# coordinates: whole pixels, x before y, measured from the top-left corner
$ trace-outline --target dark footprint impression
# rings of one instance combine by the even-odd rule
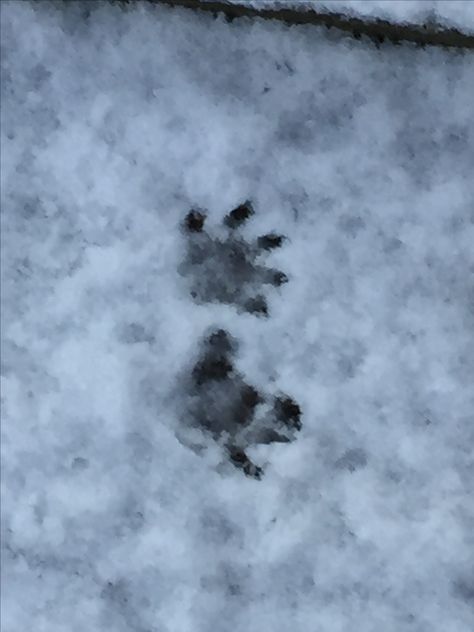
[[[259,479],[263,473],[263,469],[252,463],[245,452],[247,446],[277,442],[289,442],[295,440],[295,433],[301,429],[301,408],[291,397],[284,395],[269,397],[260,392],[253,386],[248,384],[234,366],[233,360],[238,348],[237,342],[229,333],[222,329],[216,329],[201,342],[201,352],[198,360],[192,369],[189,384],[190,415],[192,424],[206,431],[217,441],[223,445],[230,461],[247,475]]]
[[[279,270],[263,266],[257,261],[261,255],[281,246],[286,237],[273,232],[259,237],[253,243],[247,241],[240,236],[238,230],[254,213],[251,203],[246,201],[224,217],[223,224],[227,233],[224,238],[212,237],[204,228],[206,217],[205,213],[199,210],[190,210],[183,223],[183,229],[188,238],[187,255],[179,270],[182,275],[190,278],[190,293],[197,303],[217,302],[235,305],[241,311],[263,316],[268,316],[267,302],[260,290],[262,285],[279,286],[288,281],[287,276]]]

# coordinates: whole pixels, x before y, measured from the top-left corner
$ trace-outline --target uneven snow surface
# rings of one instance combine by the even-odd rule
[[[474,191],[473,54],[387,45],[379,49],[311,27],[287,27],[272,22],[237,20],[231,24],[189,11],[136,5],[131,11],[95,2],[87,19],[80,4],[2,2],[2,453],[3,631],[13,632],[471,632],[474,627]],[[212,326],[224,327],[239,341],[238,371],[263,392],[286,392],[301,404],[303,428],[294,442],[251,447],[249,455],[266,469],[261,481],[252,480],[223,460],[221,447],[203,435],[204,450],[189,449],[182,377],[194,362],[201,337]],[[267,260],[290,278],[285,286],[268,289],[269,318],[238,312],[233,305],[194,302],[179,271],[185,245],[180,223],[191,207],[207,208],[209,226],[219,231],[223,215],[248,198],[256,211],[241,231],[248,240],[272,230],[289,238]]]

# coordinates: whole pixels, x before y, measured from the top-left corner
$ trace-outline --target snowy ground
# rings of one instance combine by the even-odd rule
[[[230,23],[186,11],[136,6],[132,11],[96,4],[88,22],[81,15],[81,5],[2,3],[2,270],[3,632],[244,632],[471,632],[474,624],[474,458],[474,190],[473,55],[368,44],[324,35],[319,29],[240,20]],[[303,428],[296,442],[252,448],[252,459],[267,466],[264,478],[255,482],[230,466],[221,468],[222,452],[211,440],[199,455],[176,439],[185,422],[179,376],[190,366],[203,332],[214,324],[228,329],[240,342],[239,372],[265,392],[285,391],[297,399],[303,409]],[[274,229],[290,239],[270,260],[291,279],[284,287],[268,290],[269,319],[239,313],[232,306],[194,303],[178,270],[185,245],[178,225],[193,204],[208,209],[208,222],[217,226],[226,212],[245,199],[252,199],[257,214],[243,229],[249,238]]]
[[[401,23],[412,23],[416,24],[434,21],[447,27],[454,27],[466,32],[474,32],[474,3],[470,0],[223,0],[230,4],[239,4],[251,6],[255,8],[294,7],[301,9],[313,8],[333,12],[338,12],[356,17],[378,18]],[[210,2],[214,0],[203,0]]]

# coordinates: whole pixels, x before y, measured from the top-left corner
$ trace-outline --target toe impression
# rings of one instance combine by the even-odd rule
[[[197,233],[202,232],[206,218],[205,214],[197,210],[191,210],[186,216],[184,224],[188,232]]]
[[[302,429],[301,416],[301,408],[290,396],[284,396],[280,397],[275,397],[274,410],[277,419],[287,426],[288,428],[297,430],[298,431]]]
[[[254,213],[253,207],[248,200],[231,211],[224,219],[224,224],[228,227],[232,229],[238,228],[240,226],[251,217]]]
[[[282,246],[283,242],[286,238],[282,235],[277,234],[273,233],[260,236],[257,240],[257,245],[259,249],[268,251]]]
[[[248,313],[266,317],[268,316],[268,308],[266,300],[262,295],[258,295],[250,299],[245,303],[245,309]]]

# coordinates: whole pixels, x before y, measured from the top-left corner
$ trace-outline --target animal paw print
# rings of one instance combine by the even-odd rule
[[[217,441],[222,444],[231,462],[249,476],[260,479],[263,473],[263,469],[250,461],[245,450],[252,445],[280,442],[289,442],[295,439],[295,434],[302,428],[300,407],[292,398],[285,394],[269,397],[260,392],[253,386],[247,383],[242,375],[235,367],[234,360],[238,347],[237,341],[224,329],[215,329],[201,343],[201,352],[198,360],[191,371],[189,392],[190,400],[190,416],[193,424],[208,433]]]
[[[240,311],[268,317],[268,305],[265,297],[259,289],[262,285],[280,286],[289,280],[282,271],[260,264],[261,256],[276,248],[280,247],[286,238],[281,234],[271,233],[260,236],[253,242],[246,241],[239,233],[239,229],[254,213],[251,203],[246,201],[226,215],[223,221],[225,236],[221,238],[211,236],[204,228],[206,217],[205,213],[199,210],[191,210],[184,219],[183,227],[188,239],[187,255],[179,270],[183,276],[190,277],[190,294],[198,303],[217,302],[235,305]]]

